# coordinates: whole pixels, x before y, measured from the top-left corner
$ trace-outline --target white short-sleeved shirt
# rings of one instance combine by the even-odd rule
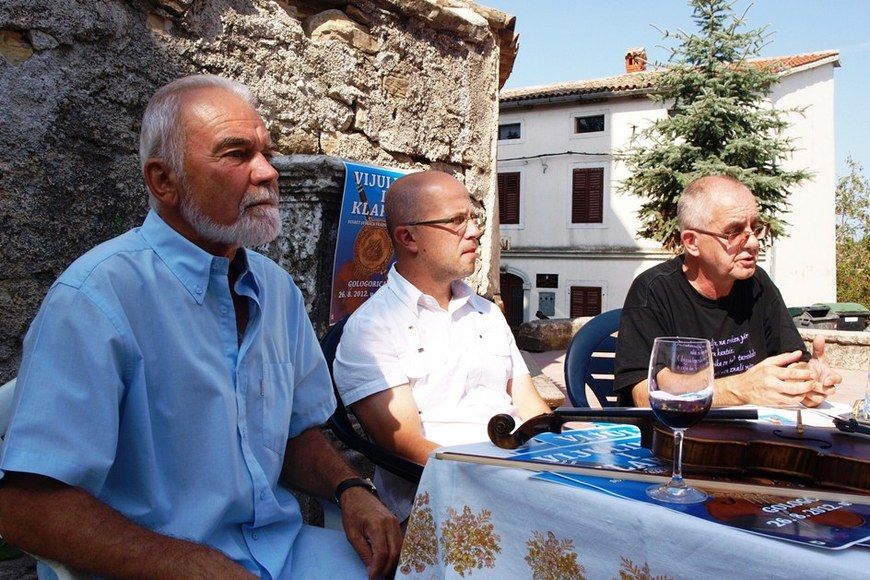
[[[458,280],[452,284],[453,296],[446,310],[442,309],[434,298],[424,294],[399,274],[393,266],[385,284],[351,316],[345,327],[334,364],[334,378],[345,404],[350,405],[370,395],[404,384],[409,384],[419,411],[425,438],[444,446],[488,440],[486,425],[493,415],[505,412],[518,418],[518,411],[507,392],[507,382],[529,373],[501,311],[491,302],[475,294],[467,284]],[[406,516],[402,503],[409,512],[414,493],[392,493],[399,480],[378,471],[383,500],[401,520]]]

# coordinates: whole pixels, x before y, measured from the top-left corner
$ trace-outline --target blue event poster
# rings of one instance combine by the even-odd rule
[[[666,504],[652,500],[644,493],[649,483],[606,477],[589,476],[571,473],[546,472],[537,474],[535,478],[571,486],[590,488],[622,498],[658,505],[696,517],[764,536],[830,549],[840,549],[870,540],[870,504],[857,504],[844,501],[819,500],[811,497],[793,498],[760,493],[746,493],[705,490],[710,497],[706,502],[687,506]],[[511,453],[510,459],[543,461],[570,465],[604,467],[614,470],[669,473],[671,463],[662,461],[640,446],[639,433],[633,425],[595,424],[593,428],[566,432],[560,434],[548,433],[536,436],[527,450]]]
[[[670,474],[670,463],[657,458],[651,452],[640,445],[640,432],[636,426],[606,423],[594,423],[590,428],[566,431],[559,433],[545,433],[537,435],[523,450],[514,451],[510,456],[512,460],[544,462],[621,471],[633,471],[651,474]]]
[[[384,194],[391,183],[404,175],[404,171],[349,162],[345,162],[345,180],[339,220],[333,269],[329,324],[334,324],[350,314],[386,282],[386,275],[395,258],[384,218]]]

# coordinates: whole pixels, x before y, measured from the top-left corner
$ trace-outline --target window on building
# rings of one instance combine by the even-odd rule
[[[570,317],[575,318],[585,316],[595,316],[601,313],[601,287],[570,286]]]
[[[582,168],[574,169],[572,173],[572,223],[603,223],[603,183],[604,169],[600,168]]]
[[[512,140],[521,138],[521,123],[508,123],[498,125],[498,140]]]
[[[582,116],[575,117],[575,126],[574,131],[578,134],[599,132],[603,132],[605,129],[605,116],[601,113],[600,115]]]
[[[499,208],[499,224],[520,224],[520,172],[507,172],[498,174],[497,181]]]

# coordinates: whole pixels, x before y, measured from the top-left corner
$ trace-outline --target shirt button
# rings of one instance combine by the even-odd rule
[[[256,541],[257,539],[258,541],[258,533],[256,532],[252,532],[251,535],[252,539]]]
[[[265,490],[260,492],[259,496],[261,500],[265,500],[267,495],[266,491]]]
[[[242,428],[240,431],[241,433],[241,435],[244,439],[246,436],[246,428]]]
[[[220,310],[221,314],[227,314],[228,310],[226,306],[221,306]]]
[[[201,287],[197,286],[195,289],[195,293],[198,294],[202,294],[203,291]]]

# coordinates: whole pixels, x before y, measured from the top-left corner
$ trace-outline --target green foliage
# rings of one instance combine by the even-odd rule
[[[646,199],[638,213],[641,220],[640,236],[661,241],[665,247],[673,249],[679,246],[679,229],[676,219],[677,202],[682,191],[692,180],[705,175],[726,174],[742,180],[758,198],[761,217],[770,223],[774,237],[782,233],[783,223],[778,217],[787,210],[787,190],[810,176],[807,171],[785,171],[781,162],[795,150],[790,141],[781,135],[788,125],[784,117],[786,111],[772,109],[765,100],[768,90],[777,80],[779,71],[746,62],[758,55],[768,36],[763,28],[744,31],[745,19],[733,13],[733,0],[690,0],[698,34],[664,32],[665,38],[672,36],[680,45],[671,49],[669,63],[657,78],[654,100],[671,104],[668,117],[657,120],[642,130],[630,149],[619,154],[632,175],[621,183],[621,190]]]
[[[870,307],[870,183],[864,174],[862,165],[849,157],[846,161],[851,173],[839,179],[835,196],[837,219],[836,241],[837,263],[837,300],[841,302],[856,302]]]

